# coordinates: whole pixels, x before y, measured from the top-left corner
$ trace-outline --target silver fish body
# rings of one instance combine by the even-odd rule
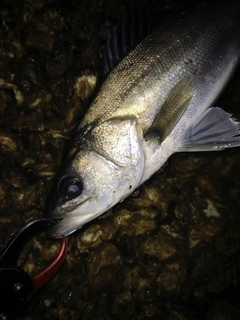
[[[72,149],[69,154],[69,159],[58,185],[55,206],[51,214],[52,219],[63,219],[52,229],[52,236],[57,237],[71,233],[113,206],[145,181],[159,169],[173,153],[183,151],[198,151],[219,150],[240,145],[240,140],[238,136],[239,124],[220,108],[210,108],[237,67],[240,54],[240,5],[220,5],[216,7],[203,7],[191,13],[181,13],[176,20],[170,20],[155,30],[131,51],[108,76],[79,126]]]

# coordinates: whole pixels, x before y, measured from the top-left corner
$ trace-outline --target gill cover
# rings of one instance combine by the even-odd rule
[[[52,237],[59,237],[62,235],[67,235],[78,229],[83,225],[101,214],[132,192],[138,185],[141,180],[143,174],[145,162],[145,155],[143,149],[143,136],[142,131],[135,117],[125,118],[120,117],[111,119],[102,123],[98,126],[92,129],[86,145],[75,156],[61,179],[59,184],[60,190],[55,208],[51,215],[52,219],[64,219],[49,231]]]

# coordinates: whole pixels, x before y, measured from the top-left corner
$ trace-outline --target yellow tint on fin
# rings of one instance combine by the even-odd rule
[[[192,98],[191,84],[190,83],[189,78],[184,78],[179,81],[176,85],[171,91],[168,97],[157,114],[151,126],[148,130],[145,135],[146,138],[153,136],[159,140],[159,143],[163,142],[166,138],[171,132],[180,119],[187,108]]]

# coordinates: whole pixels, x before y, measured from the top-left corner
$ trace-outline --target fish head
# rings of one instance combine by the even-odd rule
[[[51,210],[47,209],[48,215],[51,219],[61,220],[53,228],[49,230],[49,235],[56,238],[70,234],[109,209],[134,190],[138,185],[142,177],[144,168],[145,158],[144,152],[142,148],[141,136],[136,128],[135,122],[131,120],[117,126],[123,129],[114,131],[120,136],[115,138],[119,143],[112,142],[113,139],[111,135],[105,135],[105,139],[111,139],[111,144],[106,141],[104,149],[98,139],[97,145],[93,144],[74,153],[74,155],[59,178],[54,196],[50,199],[51,205]],[[116,124],[116,120],[110,123],[112,128]]]
[[[81,227],[86,223],[93,219],[114,205],[121,198],[122,194],[119,194],[119,188],[121,188],[121,184],[119,179],[118,172],[112,163],[103,157],[94,152],[79,152],[71,164],[61,175],[58,180],[55,194],[51,200],[51,209],[47,216],[53,219],[61,219],[61,221],[54,227],[50,230],[51,237],[57,238],[63,235],[68,235]]]

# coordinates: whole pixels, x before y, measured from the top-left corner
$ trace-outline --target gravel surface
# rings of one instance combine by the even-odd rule
[[[82,319],[129,320],[155,319],[188,320],[240,320],[240,148],[214,153],[189,153],[173,155],[161,170],[123,202],[69,237],[69,250],[66,260],[57,275],[35,296],[30,305],[20,319]],[[5,1],[0,4],[0,162],[0,250],[14,233],[27,222],[43,216],[46,199],[54,186],[54,180],[59,170],[67,144],[72,132],[82,116],[101,79],[101,25],[109,19],[115,20],[119,6],[127,2],[113,1],[51,1],[42,0],[16,1]],[[41,233],[27,244],[19,258],[19,266],[31,274],[35,274],[54,258],[59,249],[59,242],[46,239]],[[240,74],[239,69],[217,104],[240,120]],[[140,6],[151,11],[171,9],[175,1],[150,2],[142,1]]]

